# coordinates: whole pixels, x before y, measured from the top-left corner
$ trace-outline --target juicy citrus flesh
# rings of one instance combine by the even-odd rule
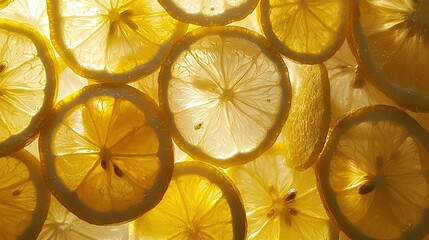
[[[289,112],[288,118],[282,130],[282,136],[284,147],[288,150],[284,150],[285,160],[290,167],[302,170],[311,167],[316,160],[324,144],[330,123],[330,96],[329,81],[327,71],[324,65],[299,65],[289,62],[288,67],[290,73],[292,88],[292,95],[291,108]]]
[[[42,179],[37,159],[25,150],[20,151],[0,158],[0,210],[2,214],[0,216],[0,235],[2,239],[28,239],[33,238],[38,235],[46,218],[49,205],[49,192]]]
[[[178,145],[191,156],[223,166],[231,165],[251,160],[253,155],[257,155],[261,153],[272,145],[279,133],[286,119],[290,103],[290,84],[287,70],[280,56],[275,53],[258,34],[236,27],[220,27],[216,28],[202,28],[190,33],[176,45],[174,49],[161,69],[159,94],[161,107],[167,114],[170,122],[174,125],[173,137]]]
[[[346,40],[336,54],[324,63],[328,71],[330,85],[331,101],[331,123],[334,124],[341,117],[348,112],[363,106],[380,104],[396,106],[395,102],[387,96],[375,86],[361,66],[357,61],[347,41]]]
[[[159,113],[153,100],[127,85],[106,85],[92,85],[68,97],[57,105],[47,127],[41,135],[39,145],[42,158],[42,167],[45,179],[54,195],[73,213],[84,220],[94,224],[100,224],[114,223],[129,220],[150,209],[159,201],[166,189],[171,175],[173,161],[171,140],[162,122],[156,122]]]
[[[139,90],[151,97],[158,105],[159,103],[158,92],[159,88],[158,79],[160,68],[148,75],[138,79],[138,80],[129,84],[130,86],[134,87]]]
[[[261,0],[260,9],[260,15],[263,31],[272,44],[284,55],[299,62],[310,64],[321,63],[329,58],[338,50],[345,38],[345,21],[348,12],[347,1],[341,0],[328,0],[324,1],[314,0]]]
[[[352,29],[354,40],[358,44],[359,59],[372,75],[375,81],[382,90],[400,104],[414,111],[429,111],[429,85],[428,80],[429,70],[429,58],[426,53],[429,46],[429,1],[423,0],[416,1],[406,0],[397,0],[388,2],[376,0],[365,0],[355,4],[353,10],[354,15],[353,18],[354,24]]]
[[[27,25],[10,20],[0,19],[0,26],[0,119],[0,150],[1,154],[6,155],[15,151],[27,145],[37,134],[44,119],[53,106],[56,96],[57,74],[55,70],[55,61],[53,57],[53,51],[49,48],[47,40],[42,37],[39,32]]]
[[[191,161],[176,163],[174,175],[167,191],[163,199],[156,207],[130,224],[130,240],[135,239],[190,239],[194,240],[213,239],[245,239],[246,233],[246,219],[244,209],[238,191],[227,177],[221,170],[202,162]]]
[[[50,203],[48,215],[44,225],[37,239],[40,240],[62,240],[66,239],[71,240],[98,240],[102,239],[117,240],[122,240],[127,232],[127,225],[119,225],[99,226],[90,224],[78,218],[64,207],[59,201],[52,197]]]
[[[284,163],[284,157],[282,154],[282,146],[277,143],[257,159],[253,161],[240,166],[235,166],[228,169],[227,173],[231,178],[241,193],[246,211],[248,226],[248,239],[330,239],[330,221],[324,209],[316,187],[316,180],[313,167],[304,171],[298,171],[288,167]]]
[[[170,17],[156,0],[142,1],[137,0],[125,1],[116,0],[112,1],[104,0],[100,1],[63,0],[59,1],[47,1],[51,30],[51,38],[56,49],[67,64],[76,72],[85,77],[99,81],[120,82],[129,82],[153,71],[159,66],[174,42],[186,32],[187,25],[179,22]]]
[[[168,11],[171,16],[181,21],[202,26],[219,26],[243,19],[252,12],[258,3],[258,0],[214,0],[210,1],[200,0],[159,0],[160,4]]]
[[[414,120],[404,113],[393,107],[379,105],[359,109],[349,114],[339,122],[331,134],[321,157],[318,168],[319,188],[327,208],[333,218],[347,235],[353,239],[418,239],[425,235],[428,231],[425,225],[429,216],[428,205],[429,195],[428,158],[429,154],[428,135]]]

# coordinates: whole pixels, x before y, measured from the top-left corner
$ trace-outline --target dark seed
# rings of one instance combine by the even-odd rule
[[[0,73],[2,73],[7,67],[7,63],[5,62],[1,62],[0,65]]]
[[[288,191],[287,195],[284,196],[283,201],[285,202],[289,202],[295,199],[297,194],[297,193],[296,189],[293,188],[289,190]]]
[[[194,126],[194,130],[200,130],[201,129],[203,124],[201,123],[199,123]]]
[[[375,184],[372,182],[365,182],[365,183],[361,185],[358,189],[358,193],[361,195],[364,195],[369,193],[375,189]]]
[[[104,170],[106,170],[107,166],[106,165],[106,161],[105,160],[101,160],[101,165]]]
[[[21,190],[16,190],[14,191],[13,191],[12,195],[14,196],[18,196],[21,192]]]
[[[114,165],[113,168],[114,166],[114,172],[117,177],[123,177],[123,172],[122,171],[118,166]]]
[[[291,215],[295,215],[294,216],[298,214],[297,210],[293,208],[288,208],[288,211]]]

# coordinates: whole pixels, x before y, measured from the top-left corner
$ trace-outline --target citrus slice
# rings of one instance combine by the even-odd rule
[[[271,148],[255,160],[246,164],[229,168],[227,173],[239,190],[243,199],[244,205],[246,211],[248,226],[248,240],[256,240],[299,239],[303,240],[320,239],[335,239],[331,237],[333,226],[326,213],[316,188],[316,181],[314,169],[310,168],[304,171],[297,171],[290,168],[284,164],[285,160],[282,154],[283,149],[281,144],[277,143]]]
[[[54,105],[57,89],[57,78],[56,63],[53,51],[48,42],[39,32],[26,24],[4,19],[0,19],[0,87],[1,91],[0,98],[0,155],[7,155],[22,148],[31,142],[38,133],[42,123]]]
[[[260,7],[260,19],[263,31],[270,42],[274,45],[276,49],[289,58],[303,63],[310,64],[321,63],[331,57],[340,47],[345,38],[346,20],[348,17],[348,0],[261,0]]]
[[[377,105],[360,108],[346,115],[334,128],[330,133],[328,139],[317,166],[318,188],[328,213],[346,235],[352,239],[422,239],[429,231],[427,224],[429,217],[429,135],[413,118],[394,107],[383,105]]]
[[[210,28],[200,28],[189,33],[176,44],[162,66],[159,76],[159,93],[160,107],[165,113],[173,129],[173,137],[178,146],[195,159],[201,159],[219,166],[225,167],[250,161],[255,158],[271,146],[277,138],[286,119],[290,105],[291,89],[287,69],[282,59],[262,36],[243,28],[237,27],[214,27]]]
[[[335,123],[339,118],[348,112],[363,106],[380,104],[396,106],[396,103],[377,88],[374,85],[367,75],[367,74],[358,63],[349,46],[348,41],[345,41],[341,48],[337,52],[336,54],[324,63],[327,69],[330,83],[331,101],[331,123]]]
[[[129,228],[130,240],[148,239],[155,240],[169,239],[172,240],[187,239],[191,240],[226,239],[244,240],[246,236],[246,218],[243,204],[239,195],[238,191],[229,178],[219,169],[208,164],[198,161],[185,161],[187,162],[176,163],[173,177],[169,187],[162,201],[153,209],[131,223]]]
[[[47,218],[39,235],[37,240],[62,240],[66,239],[71,240],[121,240],[126,239],[128,228],[128,224],[103,226],[93,225],[81,220],[69,211],[63,206],[52,196]]]
[[[208,1],[204,0],[159,0],[159,2],[171,16],[180,21],[202,26],[216,26],[225,25],[229,23],[243,19],[253,11],[258,4],[258,0],[212,0]]]
[[[292,87],[292,100],[288,118],[282,130],[282,137],[285,149],[284,153],[286,162],[288,166],[299,170],[304,170],[313,165],[322,149],[329,129],[330,121],[330,96],[329,81],[327,71],[323,64],[313,65],[300,65],[292,63],[288,63]]]
[[[39,149],[41,157],[42,173],[52,193],[67,209],[80,218],[90,223],[99,225],[122,222],[133,219],[154,207],[161,199],[167,188],[172,174],[173,162],[172,141],[161,116],[154,101],[134,88],[124,85],[106,84],[88,86],[66,98],[57,104],[42,131],[39,138]]]
[[[429,112],[429,56],[427,52],[429,45],[429,0],[394,0],[388,2],[377,0],[364,0],[362,1],[352,1],[352,15],[351,30],[359,62],[370,73],[375,84],[384,92],[402,106],[417,112]]]
[[[48,12],[51,30],[51,38],[54,46],[64,60],[76,73],[90,79],[107,82],[129,82],[153,71],[159,66],[176,40],[185,34],[188,24],[181,23],[170,17],[159,4],[157,0],[131,0],[127,1],[113,0],[86,1],[82,0],[47,0]]]
[[[23,149],[8,156],[0,157],[0,222],[1,226],[0,231],[0,235],[1,239],[35,239],[40,232],[43,224],[47,216],[50,199],[50,195],[41,175],[38,160],[32,155]]]

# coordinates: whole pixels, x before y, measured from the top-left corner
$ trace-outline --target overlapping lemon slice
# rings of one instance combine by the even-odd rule
[[[422,239],[429,231],[427,225],[429,218],[429,135],[413,118],[396,108],[384,105],[376,105],[358,109],[346,115],[334,128],[330,134],[317,166],[318,187],[328,213],[338,225],[340,229],[352,239]]]
[[[249,161],[255,158],[271,146],[276,140],[287,117],[290,105],[291,89],[287,69],[281,57],[262,36],[243,28],[237,27],[214,27],[210,28],[200,28],[189,33],[175,45],[161,68],[159,76],[159,94],[160,106],[165,113],[173,129],[173,137],[178,146],[191,156],[224,167]]]
[[[251,240],[303,239],[301,240],[322,239],[335,239],[335,235],[338,231],[335,230],[324,209],[316,187],[316,181],[314,169],[310,168],[304,171],[293,170],[285,165],[282,153],[283,149],[281,144],[277,143],[274,146],[254,161],[239,166],[235,166],[228,169],[227,173],[238,188],[242,196],[247,217],[248,225],[248,239]]]
[[[186,32],[187,24],[181,23],[170,17],[157,0],[132,0],[128,1],[112,0],[87,1],[82,0],[47,0],[52,42],[58,52],[67,64],[71,68],[77,73],[87,78],[105,82],[129,82],[153,71],[161,64],[170,49],[171,45]]]
[[[198,161],[185,161],[187,162],[176,163],[173,177],[169,187],[162,201],[153,209],[136,220],[131,223],[129,228],[130,240],[138,240],[142,239],[161,240],[168,239],[172,240],[187,239],[192,240],[229,239],[242,240],[246,239],[246,230],[247,226],[245,213],[242,201],[236,188],[228,177],[219,169],[208,164]]]
[[[425,0],[395,0],[389,1],[369,0],[352,1],[352,15],[351,30],[359,62],[371,75],[376,85],[389,96],[402,106],[417,112],[429,112],[429,56],[428,52],[429,46],[429,2]]]
[[[180,21],[202,26],[216,26],[225,25],[229,23],[243,19],[253,11],[258,3],[258,0],[212,0],[208,1],[204,0],[159,0],[160,3],[172,17]]]
[[[55,58],[54,53],[48,42],[38,31],[26,24],[10,20],[0,19],[0,134],[0,155],[6,155],[24,147],[31,142],[38,133],[41,125],[53,106],[55,101],[57,89],[57,75]]]
[[[286,62],[290,73],[292,88],[292,98],[291,107],[288,118],[282,130],[282,138],[285,149],[284,153],[286,162],[290,167],[301,170],[309,168],[316,160],[323,147],[330,124],[330,96],[329,81],[327,71],[323,64],[313,65],[302,65]]]
[[[160,201],[168,186],[173,171],[173,155],[171,138],[163,119],[159,112],[155,102],[139,91],[126,85],[106,84],[91,85],[69,96],[57,104],[40,135],[39,140],[39,149],[41,157],[42,173],[52,193],[67,209],[80,218],[90,223],[98,225],[121,222],[133,219],[152,208]]]
[[[287,57],[302,63],[310,64],[321,63],[334,55],[344,41],[349,8],[347,0],[261,0],[260,7],[260,19],[263,31],[272,44],[283,54]]]
[[[24,240],[36,238],[40,232],[43,224],[47,216],[50,199],[49,191],[44,183],[40,171],[39,161],[32,155],[23,149],[8,156],[0,157],[0,238],[5,240],[14,239]]]
[[[4,8],[10,4],[13,0],[0,0],[0,9]]]

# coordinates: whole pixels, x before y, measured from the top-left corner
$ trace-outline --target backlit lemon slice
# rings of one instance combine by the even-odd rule
[[[35,29],[24,23],[4,19],[0,19],[0,134],[0,155],[7,155],[17,150],[22,148],[33,140],[38,133],[41,125],[53,106],[55,101],[57,90],[57,78],[56,63],[54,53],[46,39]]]
[[[224,167],[249,161],[255,158],[271,146],[275,141],[287,117],[290,104],[291,90],[287,69],[281,57],[262,36],[243,28],[237,27],[214,27],[210,28],[200,28],[189,33],[175,45],[170,54],[162,66],[159,77],[159,96],[161,109],[166,113],[169,122],[173,129],[173,137],[178,146],[191,156]]]
[[[330,134],[317,166],[318,187],[327,211],[342,231],[352,239],[422,239],[429,231],[427,225],[429,217],[429,134],[412,118],[396,108],[383,105],[377,105],[358,109],[346,115],[334,128]]]
[[[35,239],[40,232],[43,224],[47,216],[50,199],[50,194],[41,176],[39,162],[33,155],[24,150],[0,158],[0,227],[0,238],[5,240],[14,239],[24,240],[31,239]]]
[[[186,32],[187,24],[181,23],[170,17],[157,0],[131,0],[127,1],[117,0],[100,0],[96,1],[74,0],[48,0],[47,4],[53,45],[64,60],[75,72],[87,78],[107,82],[129,82],[153,71],[161,64],[170,49],[171,45]]]
[[[134,88],[124,85],[108,84],[91,85],[69,96],[57,104],[39,138],[39,146],[43,175],[52,193],[67,209],[80,218],[90,223],[98,225],[121,222],[133,219],[152,208],[160,201],[168,186],[172,174],[173,162],[172,142],[163,120],[154,101]]]
[[[154,240],[162,240],[166,239],[175,240],[187,239],[192,240],[227,239],[244,240],[246,236],[246,218],[243,204],[239,195],[238,191],[231,181],[220,169],[199,161],[185,161],[187,162],[176,163],[173,177],[169,187],[162,201],[153,209],[130,224],[129,232],[131,240],[149,239]]]
[[[346,22],[348,18],[348,0],[261,0],[260,7],[260,19],[263,31],[268,39],[275,47],[279,51],[287,57],[300,62],[310,64],[321,63],[331,57],[338,50],[345,38],[346,26]]]

